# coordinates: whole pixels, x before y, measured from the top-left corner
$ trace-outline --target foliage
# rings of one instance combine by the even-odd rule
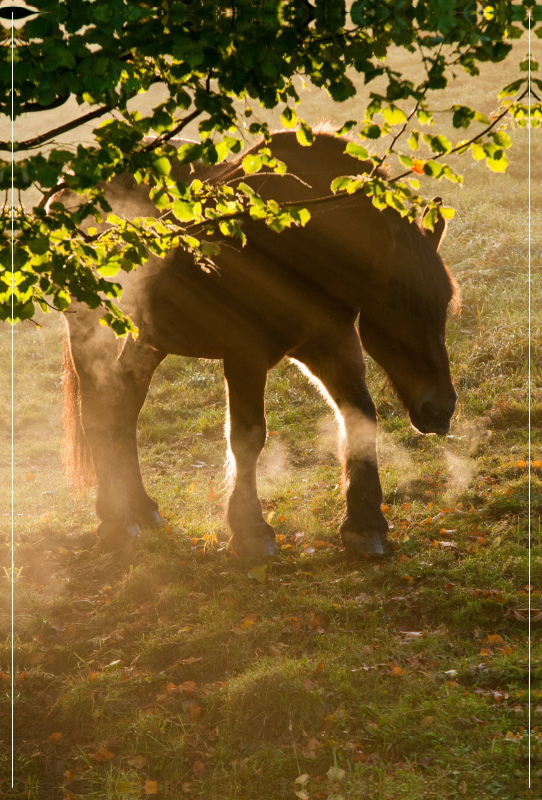
[[[533,0],[492,4],[462,0],[431,0],[425,4],[390,0],[355,0],[348,13],[343,2],[320,0],[314,6],[303,0],[239,0],[166,0],[156,5],[134,0],[35,0],[40,13],[17,30],[14,39],[6,28],[0,55],[0,110],[17,120],[23,115],[62,107],[71,96],[92,109],[75,119],[25,141],[0,143],[0,149],[15,162],[0,161],[0,189],[38,187],[44,199],[29,213],[21,208],[5,209],[0,219],[0,317],[14,320],[32,317],[36,306],[66,310],[72,298],[106,309],[104,320],[120,335],[134,329],[116,305],[122,290],[114,278],[120,269],[127,271],[174,246],[186,247],[203,264],[219,255],[220,237],[243,237],[242,220],[249,214],[276,230],[307,223],[309,212],[264,201],[246,184],[236,188],[173,180],[173,163],[217,164],[242,150],[244,134],[263,137],[262,147],[242,161],[247,175],[265,169],[283,173],[286,167],[271,157],[267,124],[253,121],[252,103],[281,108],[284,127],[296,127],[299,144],[309,147],[314,134],[296,113],[298,77],[326,90],[337,104],[355,94],[351,70],[363,74],[366,83],[384,77],[385,87],[372,95],[362,120],[349,120],[338,132],[344,134],[357,124],[361,143],[348,143],[348,153],[362,160],[372,158],[372,170],[340,178],[331,187],[338,196],[364,190],[378,208],[390,206],[413,219],[422,203],[416,174],[460,182],[461,176],[442,160],[451,153],[469,151],[494,171],[505,171],[509,141],[504,124],[539,125],[541,81],[533,76],[539,65],[528,57],[520,63],[520,77],[501,91],[501,107],[491,120],[465,104],[452,108],[454,129],[479,124],[475,134],[454,144],[440,133],[423,132],[434,120],[427,93],[444,89],[460,69],[476,77],[480,62],[501,62],[526,29],[541,35],[542,6]],[[128,222],[107,215],[111,210],[103,196],[103,184],[126,170],[148,185],[159,212],[173,211],[173,222],[138,219]],[[386,53],[394,45],[419,54],[426,68],[423,80],[416,85],[386,63]],[[56,147],[54,137],[108,114],[89,146]],[[159,82],[169,94],[146,118],[130,109],[130,100]],[[60,203],[46,204],[60,186],[85,197],[79,211],[69,211]],[[176,148],[171,140],[197,119],[201,141]],[[376,176],[376,168],[397,155],[403,168],[386,179]],[[80,224],[90,215],[111,225],[104,233],[83,232]],[[369,144],[388,136],[384,155],[370,155]],[[430,228],[437,218],[434,204],[423,221]]]

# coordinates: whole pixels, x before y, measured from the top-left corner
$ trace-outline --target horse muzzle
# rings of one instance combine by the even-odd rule
[[[456,390],[452,390],[454,394],[443,400],[437,399],[427,395],[419,402],[415,408],[409,410],[410,417],[412,424],[423,434],[432,433],[443,435],[448,433],[450,428],[450,422],[454,412],[457,398]]]

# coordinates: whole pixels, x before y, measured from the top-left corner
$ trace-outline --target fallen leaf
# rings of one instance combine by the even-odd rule
[[[111,752],[102,747],[94,755],[90,755],[90,759],[96,762],[104,762],[115,758],[115,755]]]
[[[390,672],[390,675],[396,677],[404,675],[404,669],[396,665],[397,666],[393,666]]]
[[[310,759],[314,759],[316,756],[316,751],[318,747],[318,739],[311,737],[313,738],[309,738],[304,749],[301,751],[304,757]]]
[[[146,766],[148,762],[146,758],[140,755],[138,755],[128,761],[128,764],[136,769],[141,769]]]
[[[314,542],[314,547],[317,549],[321,549],[332,548],[335,546],[331,543],[323,540],[319,540]]]
[[[346,774],[345,770],[335,766],[332,766],[327,772],[327,777],[331,780],[340,782],[344,778]]]
[[[268,654],[273,657],[277,657],[281,656],[281,651],[276,647],[272,645],[271,645],[268,650]]]
[[[504,644],[504,640],[503,637],[498,634],[490,634],[486,637],[485,641],[489,644]]]
[[[301,774],[295,779],[295,783],[298,783],[303,786],[310,778],[309,774]]]
[[[59,741],[63,736],[63,734],[59,732],[58,733],[54,733],[52,734],[48,737],[48,741],[51,743],[55,743]]]
[[[251,569],[248,574],[248,577],[261,583],[265,582],[268,565],[264,564],[263,565],[259,565]]]
[[[249,628],[255,624],[257,620],[258,614],[256,613],[251,613],[246,616],[243,620],[241,624],[241,625],[244,629]]]
[[[433,716],[425,716],[421,721],[421,725],[424,726],[430,726],[433,722]]]
[[[181,705],[183,710],[188,713],[192,720],[195,721],[200,718],[201,714],[201,708],[200,704],[194,701],[187,701]]]
[[[197,693],[198,689],[196,683],[193,681],[183,681],[177,688],[184,694],[189,695]]]
[[[157,794],[158,788],[157,786],[157,782],[152,780],[148,780],[144,783],[143,787],[143,791],[148,795]]]
[[[199,775],[204,775],[206,771],[203,762],[199,760],[197,760],[194,764],[192,769],[193,769],[194,774]]]

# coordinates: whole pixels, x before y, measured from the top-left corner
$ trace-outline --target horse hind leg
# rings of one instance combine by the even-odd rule
[[[98,534],[102,541],[115,543],[140,534],[139,524],[157,523],[160,519],[157,505],[144,491],[139,469],[136,434],[137,418],[147,392],[153,372],[164,356],[149,348],[138,345],[130,338],[118,357],[118,343],[113,332],[98,325],[96,313],[80,309],[68,318],[71,357],[77,374],[81,401],[81,419],[83,430],[91,452],[97,483],[96,513],[99,519]]]
[[[389,555],[393,550],[387,539],[388,525],[381,511],[382,493],[378,472],[376,448],[376,411],[365,382],[365,367],[359,337],[353,326],[347,333],[334,339],[329,337],[324,340],[306,344],[291,354],[310,379],[316,378],[327,399],[335,410],[339,426],[340,442],[340,453],[343,469],[343,486],[346,497],[346,510],[340,529],[342,540],[348,554],[380,557]]]
[[[267,360],[260,354],[249,356],[225,356],[224,367],[228,396],[228,413],[227,431],[229,442],[229,475],[231,488],[227,503],[226,518],[232,534],[230,545],[239,555],[254,558],[261,558],[276,555],[279,550],[273,529],[263,518],[261,504],[257,494],[256,475],[257,462],[266,440],[266,423],[264,409],[264,392],[267,374]]]

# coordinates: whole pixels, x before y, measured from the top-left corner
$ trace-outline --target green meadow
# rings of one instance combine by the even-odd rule
[[[1,328],[2,409],[0,462],[2,587],[0,621],[3,649],[0,671],[2,741],[0,775],[11,770],[11,683],[13,679],[16,788],[24,798],[159,798],[273,800],[284,798],[347,800],[495,799],[526,798],[529,758],[534,789],[542,785],[542,701],[540,655],[542,512],[542,348],[540,330],[542,211],[541,149],[533,131],[531,163],[531,285],[528,280],[528,129],[513,130],[507,173],[497,176],[467,155],[453,162],[466,178],[463,186],[424,183],[423,188],[457,209],[441,252],[461,287],[462,311],[449,317],[446,339],[459,400],[449,436],[423,436],[413,429],[380,367],[368,357],[368,383],[378,410],[380,471],[394,555],[386,562],[347,562],[337,532],[343,505],[333,414],[313,386],[286,360],[269,374],[266,396],[269,437],[260,461],[260,497],[282,547],[279,557],[265,565],[249,565],[230,552],[222,514],[225,404],[222,363],[169,356],[157,371],[140,418],[139,439],[144,481],[163,511],[165,526],[160,532],[147,531],[131,552],[107,552],[97,548],[93,490],[83,497],[70,490],[63,470],[61,361],[63,321],[50,313],[29,324]],[[489,113],[499,88],[514,77],[514,60],[472,79],[461,78],[440,98],[443,132],[456,137],[445,109],[462,99]],[[327,114],[339,125],[362,112],[365,87],[358,98],[336,107],[314,89],[303,95],[304,116],[311,124]],[[11,386],[13,390],[13,505],[14,565],[11,554]],[[531,388],[531,451],[529,455],[529,352]],[[529,342],[529,287],[532,335]]]

